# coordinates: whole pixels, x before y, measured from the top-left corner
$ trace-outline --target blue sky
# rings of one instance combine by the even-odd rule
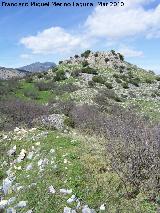
[[[126,6],[122,7],[101,7],[96,5],[96,0],[91,0],[95,3],[94,7],[79,8],[67,7],[37,8],[17,7],[19,8],[0,7],[0,66],[13,67],[18,67],[37,61],[53,61],[58,62],[58,61],[78,53],[80,53],[87,49],[105,51],[112,49],[114,49],[124,54],[127,61],[131,62],[142,67],[160,72],[160,0],[124,0]]]

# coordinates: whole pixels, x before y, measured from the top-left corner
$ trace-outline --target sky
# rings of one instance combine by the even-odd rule
[[[0,66],[11,67],[18,67],[38,61],[42,62],[49,61],[58,63],[59,61],[83,52],[88,49],[95,51],[108,51],[112,49],[122,53],[127,61],[149,70],[153,70],[158,73],[160,73],[160,0],[123,0],[124,6],[113,7],[109,6],[103,7],[98,5],[96,0],[85,0],[88,2],[94,2],[94,7],[10,7],[0,7]],[[5,2],[15,2],[16,0],[9,0]],[[76,0],[76,2],[86,2],[83,0]],[[65,0],[57,0],[57,2],[64,2]],[[25,2],[25,0],[17,0],[19,2]],[[72,0],[66,0],[68,2],[72,2]],[[41,2],[46,0],[40,0]]]

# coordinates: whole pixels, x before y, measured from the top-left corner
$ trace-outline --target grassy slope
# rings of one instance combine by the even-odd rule
[[[72,189],[74,194],[80,199],[82,204],[86,204],[100,213],[99,208],[103,203],[106,204],[106,212],[115,213],[118,211],[123,213],[134,212],[155,213],[155,207],[145,201],[145,196],[141,194],[136,199],[128,200],[123,196],[125,191],[121,182],[117,175],[110,170],[105,150],[105,141],[99,138],[82,135],[77,132],[71,133],[70,136],[51,131],[46,138],[42,136],[40,140],[36,135],[40,135],[41,131],[36,131],[31,133],[27,133],[20,135],[18,134],[10,137],[11,141],[5,141],[4,147],[6,151],[16,144],[18,148],[17,155],[23,147],[28,153],[33,145],[35,148],[35,153],[32,160],[25,159],[25,160],[15,166],[22,166],[21,170],[12,169],[16,176],[15,182],[24,187],[17,193],[13,192],[5,197],[5,200],[16,195],[16,201],[11,206],[15,206],[20,200],[28,201],[27,207],[17,211],[20,212],[26,212],[27,209],[33,209],[35,213],[42,212],[49,213],[51,212],[56,213],[63,212],[63,208],[66,206],[75,207],[77,203],[72,203],[71,205],[67,204],[67,200],[71,195],[63,196],[65,195],[60,194],[59,189],[63,188],[68,189]],[[46,158],[50,161],[45,167],[44,170],[40,172],[38,165],[38,160]],[[48,187],[52,184],[56,191],[57,192],[53,195],[48,192]],[[25,170],[26,166],[31,163],[32,161],[33,169],[29,171]],[[50,153],[50,149],[55,149],[55,154]],[[36,183],[36,186],[29,187],[32,183]],[[6,155],[4,155],[3,161],[7,160]],[[64,159],[67,159],[67,163],[64,163]],[[33,135],[36,140],[32,141]],[[5,165],[5,170],[9,169]],[[37,142],[41,142],[38,146]]]

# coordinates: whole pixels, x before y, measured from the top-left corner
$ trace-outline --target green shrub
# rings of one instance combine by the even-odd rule
[[[38,73],[37,76],[39,79],[42,78],[43,78],[43,74],[42,73]]]
[[[61,71],[56,72],[56,76],[54,78],[55,81],[59,81],[64,80],[66,79],[65,72],[64,70],[59,70]]]
[[[32,83],[33,81],[33,77],[31,76],[26,76],[25,80],[27,84],[28,83]]]
[[[82,57],[88,58],[88,57],[91,52],[91,50],[86,50],[85,52],[81,54],[81,58]]]
[[[111,83],[107,82],[105,82],[105,86],[109,89],[113,89],[113,87]]]
[[[81,70],[74,70],[73,72],[72,70],[71,76],[74,77],[78,77],[81,72]]]
[[[106,63],[109,62],[109,58],[105,58],[105,61]]]
[[[113,55],[117,55],[116,54],[115,50],[111,50],[111,52]]]
[[[73,56],[76,58],[79,58],[79,56],[77,55]]]
[[[92,74],[97,75],[98,74],[96,70],[90,67],[87,67],[82,69],[82,73]]]
[[[75,127],[75,123],[74,122],[72,119],[73,118],[68,117],[66,119],[65,117],[64,123],[65,125],[73,128]]]
[[[122,85],[122,86],[124,89],[128,89],[129,87],[127,82],[123,82]]]
[[[117,78],[114,80],[118,83],[122,83],[122,80],[118,78]]]
[[[124,56],[122,54],[118,53],[119,55],[120,60],[123,61],[124,61]]]
[[[133,78],[135,79],[130,79],[129,82],[130,83],[137,87],[139,87],[139,79],[137,78]]]
[[[146,79],[146,83],[148,84],[152,84],[153,82],[154,81],[150,79]]]
[[[88,81],[88,86],[90,87],[94,87],[95,86],[95,82],[92,80],[90,81]]]
[[[115,78],[119,78],[119,75],[115,73],[116,74],[113,74],[114,79]]]
[[[85,67],[87,67],[89,65],[88,60],[87,62],[86,60],[82,62],[82,66]]]
[[[156,80],[159,81],[160,81],[160,76],[156,76]]]
[[[34,91],[24,91],[24,96],[25,96],[34,100],[37,100],[39,97],[38,92],[33,90]]]
[[[100,76],[94,76],[92,79],[94,82],[102,84],[105,84],[105,80]]]
[[[97,57],[98,57],[98,53],[95,53],[94,56]]]
[[[64,61],[59,61],[59,64],[62,64],[63,62]]]

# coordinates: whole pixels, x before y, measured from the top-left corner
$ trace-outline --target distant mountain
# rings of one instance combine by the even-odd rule
[[[31,63],[33,64],[28,65],[18,68],[18,69],[30,72],[42,72],[47,71],[51,68],[56,66],[56,64],[52,62],[47,62],[43,63],[37,62],[35,63]]]
[[[20,78],[25,76],[27,76],[25,75],[30,73],[23,70],[21,70],[10,68],[0,67],[0,79],[4,79],[5,80],[13,78],[18,78],[16,77]]]

